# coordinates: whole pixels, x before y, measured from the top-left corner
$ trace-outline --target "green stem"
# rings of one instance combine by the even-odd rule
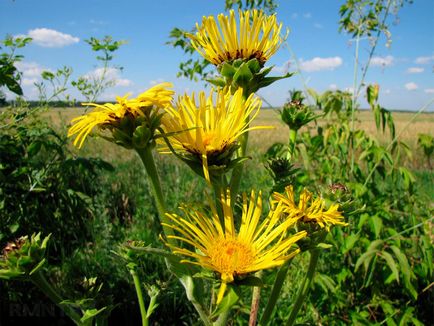
[[[62,305],[61,302],[64,301],[61,297],[55,290],[48,282],[44,276],[39,270],[30,276],[31,281],[57,305],[67,316],[73,320],[76,325],[82,325],[81,318],[79,314],[69,305]]]
[[[238,192],[241,180],[243,169],[243,165],[239,164],[233,170],[230,181],[231,200],[232,206]],[[245,157],[247,151],[247,147],[249,135],[249,133],[247,130],[240,138],[240,147],[237,152],[238,158]],[[250,93],[246,92],[243,95],[244,102],[250,95]],[[248,124],[246,128],[249,128]],[[248,120],[250,118],[247,118],[247,122]]]
[[[235,199],[236,195],[237,195],[241,180],[243,169],[243,165],[239,164],[233,170],[230,182],[231,199]],[[244,157],[246,155],[248,142],[249,134],[248,132],[245,132],[242,136],[240,140],[240,147],[237,153],[239,158],[240,157]],[[233,204],[234,200],[232,200]]]
[[[169,220],[166,216],[166,206],[162,191],[160,182],[158,174],[153,157],[151,148],[148,146],[142,150],[136,150],[141,159],[145,167],[147,174],[149,178],[151,187],[154,197],[161,222],[169,224]],[[168,242],[172,244],[174,240],[167,237],[173,235],[174,235],[173,230],[168,227],[163,225],[163,230],[165,235]]]
[[[148,319],[142,292],[141,285],[138,275],[134,269],[130,269],[130,272],[133,278],[136,292],[139,304],[142,322],[142,326],[148,326]]]
[[[308,294],[312,280],[314,275],[318,260],[320,251],[319,249],[314,249],[310,251],[311,255],[307,274],[300,288],[295,302],[290,315],[286,324],[286,326],[290,326],[294,325],[297,315],[301,307],[305,301],[306,295]]]
[[[230,309],[226,311],[219,315],[219,318],[213,324],[213,326],[226,326],[227,324],[228,319],[230,314]]]
[[[273,311],[276,305],[276,303],[281,291],[292,259],[284,263],[280,268],[278,272],[270,295],[267,304],[259,324],[264,326],[268,324],[270,320]]]
[[[289,132],[289,149],[287,157],[289,161],[290,160],[293,158],[295,151],[296,142],[297,134],[297,130],[293,129],[290,129]]]
[[[353,94],[352,98],[351,115],[351,130],[352,134],[354,132],[355,124],[355,109],[358,96],[358,89],[357,85],[358,75],[359,51],[360,37],[357,33],[356,40],[354,69],[353,73],[354,77],[353,84]],[[354,168],[354,154],[353,137],[351,137],[351,172],[353,172]]]
[[[136,150],[141,159],[144,165],[149,178],[152,190],[159,214],[160,216],[161,222],[169,224],[170,222],[166,216],[166,206],[161,188],[161,185],[159,179],[158,174],[153,157],[151,148],[147,147],[142,150]],[[208,317],[204,311],[202,306],[193,295],[192,292],[188,297],[190,302],[192,303],[202,320],[206,326],[211,325],[208,321]],[[174,233],[172,229],[166,226],[163,226],[163,230],[167,240],[171,245],[175,245],[176,241],[168,237],[174,235]],[[184,287],[187,293],[189,291],[188,288],[181,279],[180,280]]]

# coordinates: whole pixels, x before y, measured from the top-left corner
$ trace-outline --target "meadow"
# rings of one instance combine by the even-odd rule
[[[434,296],[433,227],[434,174],[432,168],[434,113],[423,112],[433,100],[417,112],[393,112],[379,105],[379,84],[366,85],[364,80],[380,36],[390,38],[387,18],[399,10],[387,2],[346,1],[340,9],[340,28],[358,41],[369,36],[369,61],[361,68],[356,46],[353,93],[337,90],[316,93],[313,89],[289,91],[290,97],[280,110],[263,108],[256,91],[294,75],[270,76],[266,62],[285,42],[275,15],[267,15],[277,8],[273,1],[225,1],[227,11],[236,5],[245,10],[218,16],[224,34],[217,33],[215,17],[205,17],[195,36],[175,27],[168,43],[190,55],[196,51],[203,57],[180,64],[180,76],[205,80],[217,87],[197,95],[184,94],[176,98],[171,83],[160,83],[133,98],[116,98],[115,102],[99,105],[99,98],[117,82],[109,76],[115,51],[126,43],[109,37],[87,39],[103,73],[71,80],[72,68],[66,67],[41,73],[41,82],[35,83],[40,99],[31,105],[22,96],[21,75],[15,64],[23,58],[18,51],[32,41],[31,37],[7,37],[3,42],[1,85],[17,95],[11,106],[1,96],[0,127],[0,324],[75,325],[262,325],[430,325],[434,319],[432,305]],[[68,94],[69,86],[77,89],[88,104],[99,108],[54,107],[74,102]],[[365,95],[370,109],[361,111],[357,99]],[[224,51],[214,47],[225,43]]]

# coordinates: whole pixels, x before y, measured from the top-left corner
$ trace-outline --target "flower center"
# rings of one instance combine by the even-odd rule
[[[217,241],[210,249],[208,254],[210,258],[211,263],[219,273],[230,278],[229,282],[233,280],[233,276],[237,274],[243,274],[248,272],[248,267],[250,267],[254,261],[255,255],[254,248],[249,244],[244,243],[236,239],[222,239]]]

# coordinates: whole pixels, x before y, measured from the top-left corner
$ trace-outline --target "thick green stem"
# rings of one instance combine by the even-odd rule
[[[287,157],[290,161],[293,157],[295,153],[296,140],[297,136],[297,130],[293,129],[290,129],[289,132],[289,145],[288,143],[289,149]]]
[[[141,150],[136,150],[141,159],[144,165],[150,181],[151,188],[153,193],[160,219],[161,223],[170,223],[166,215],[166,206],[162,191],[160,182],[158,174],[153,157],[151,148],[149,146]],[[167,237],[175,234],[172,229],[168,227],[163,225],[163,231],[170,244],[173,240]]]
[[[141,159],[144,165],[149,178],[152,190],[157,207],[160,217],[162,223],[166,223],[169,224],[169,221],[166,215],[166,206],[163,195],[157,171],[153,157],[151,148],[147,147],[142,150],[136,150]],[[189,300],[193,305],[200,316],[202,320],[206,326],[210,325],[208,318],[202,306],[192,294],[189,295]],[[163,225],[163,230],[167,240],[169,244],[175,245],[177,241],[167,236],[173,236],[174,234],[173,230],[167,226]],[[182,280],[180,279],[181,283],[183,283],[185,289],[188,293],[188,289]]]
[[[142,292],[141,285],[138,275],[134,269],[130,269],[130,272],[133,278],[136,292],[139,304],[142,322],[142,326],[148,326],[148,319]]]
[[[312,280],[314,275],[318,260],[320,251],[319,249],[314,249],[310,251],[311,255],[307,274],[300,288],[295,302],[290,315],[286,324],[286,326],[290,326],[294,325],[297,315],[301,307],[305,301],[306,295],[308,294]]]
[[[236,166],[233,170],[230,182],[231,198],[234,199],[237,195],[241,180],[243,170],[243,166],[241,164]],[[246,132],[241,136],[240,143],[240,147],[237,153],[239,158],[240,157],[244,157],[246,155],[247,149],[248,140],[249,136],[248,132]],[[233,199],[232,202],[234,202]]]
[[[276,305],[276,303],[281,291],[292,259],[284,263],[280,268],[276,276],[275,282],[274,282],[272,290],[268,300],[267,305],[260,321],[260,325],[264,326],[268,324],[270,320],[273,311]]]
[[[30,276],[31,281],[44,293],[70,318],[74,321],[74,323],[78,325],[82,325],[81,318],[79,314],[69,305],[62,305],[61,302],[64,301],[61,297],[55,290],[48,282],[44,276],[39,270]]]

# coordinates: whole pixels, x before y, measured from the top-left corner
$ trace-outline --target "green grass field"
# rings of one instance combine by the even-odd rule
[[[419,133],[422,133],[434,135],[434,113],[423,113],[418,115],[414,118],[415,113],[403,112],[394,112],[393,115],[396,127],[396,134],[399,135],[399,139],[405,142],[415,153],[410,160],[409,164],[417,169],[426,169],[427,165],[421,151],[417,147],[417,137]],[[274,128],[270,129],[258,130],[250,133],[250,150],[255,152],[262,153],[272,144],[277,142],[287,143],[287,126],[281,121],[277,110],[263,109],[252,125],[261,126],[270,126]],[[101,139],[93,138],[84,147],[80,152],[80,155],[96,155],[112,162],[121,162],[126,160],[130,160],[134,153],[118,147]],[[52,125],[57,128],[66,130],[70,123],[71,119],[82,114],[85,109],[75,108],[69,108],[65,109],[50,109],[42,114],[50,120]],[[375,137],[382,143],[386,144],[391,141],[388,133],[377,132],[373,115],[371,111],[364,110],[357,113],[355,127],[364,130],[370,135]],[[322,125],[325,120],[319,119],[316,124]],[[310,123],[308,128],[316,128],[315,123]]]

